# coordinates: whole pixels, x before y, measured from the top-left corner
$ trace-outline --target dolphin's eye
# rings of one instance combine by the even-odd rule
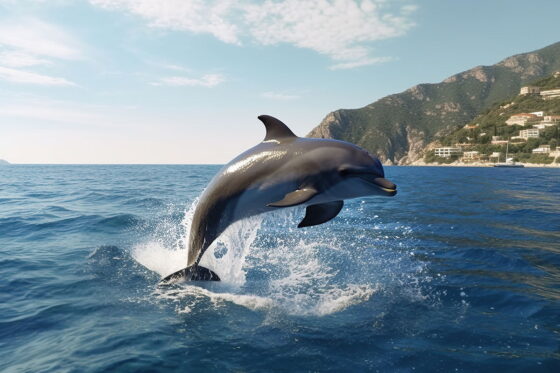
[[[345,176],[349,174],[350,172],[349,168],[344,166],[340,168],[339,169],[338,171],[341,176]]]

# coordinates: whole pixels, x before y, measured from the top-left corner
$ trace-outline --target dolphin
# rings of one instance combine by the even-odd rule
[[[211,181],[200,197],[193,215],[188,244],[188,258],[186,267],[162,279],[160,285],[166,285],[181,281],[219,281],[219,275],[198,264],[205,252],[227,227],[239,220],[262,213],[295,206],[306,206],[305,216],[297,227],[308,227],[324,223],[336,217],[343,207],[343,200],[359,197],[375,195],[395,196],[397,186],[384,178],[384,172],[381,162],[365,150],[351,143],[330,139],[302,138],[297,136],[281,121],[271,116],[262,115],[257,118],[264,123],[266,135],[262,142],[241,154],[224,166]]]

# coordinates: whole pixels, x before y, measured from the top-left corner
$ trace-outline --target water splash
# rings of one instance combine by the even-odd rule
[[[260,311],[273,310],[288,314],[322,316],[342,311],[348,307],[369,301],[375,293],[402,286],[401,295],[424,302],[421,284],[424,280],[419,274],[425,269],[410,254],[402,249],[404,238],[412,233],[410,227],[400,227],[392,222],[388,228],[378,223],[371,229],[385,233],[372,239],[371,235],[356,235],[344,224],[326,226],[300,230],[295,227],[303,213],[302,209],[285,209],[278,212],[245,219],[230,226],[208,250],[200,261],[202,265],[215,271],[223,281],[216,284],[187,284],[171,289],[156,289],[154,295],[161,301],[176,303],[178,313],[189,313],[206,303],[217,308],[229,303]],[[196,200],[184,214],[184,218],[178,226],[159,228],[160,232],[182,231],[182,235],[173,244],[166,238],[156,238],[133,247],[132,256],[139,263],[163,277],[184,267],[187,260],[188,233],[196,204]],[[387,250],[387,246],[397,246],[398,250]]]
[[[132,253],[133,258],[142,265],[164,277],[185,267],[188,259],[188,247],[190,228],[198,200],[197,198],[184,213],[184,217],[178,226],[169,221],[162,222],[157,230],[154,238],[147,242],[133,246]],[[262,221],[262,217],[252,217],[235,223],[229,227],[207,250],[201,260],[200,264],[213,270],[218,274],[223,283],[238,286],[244,285],[245,280],[245,272],[243,268],[246,256],[250,250],[252,244],[255,240]],[[173,242],[169,242],[169,236],[176,236],[179,231],[179,237]]]
[[[149,269],[159,274],[162,278],[185,267],[188,257],[187,243],[189,238],[190,227],[198,199],[195,199],[188,209],[184,212],[184,216],[180,224],[176,224],[170,220],[165,219],[158,224],[154,233],[148,241],[136,245],[132,248],[131,253],[132,257],[139,263]]]
[[[263,219],[261,216],[255,216],[237,222],[230,226],[218,239],[215,243],[211,245],[201,260],[201,265],[210,268],[214,269],[224,283],[239,287],[246,283],[246,272],[244,268],[247,255],[250,252],[255,241]],[[220,255],[219,251],[225,251],[225,254]]]

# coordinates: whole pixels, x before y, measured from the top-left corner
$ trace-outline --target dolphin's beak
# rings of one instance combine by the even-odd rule
[[[393,183],[386,179],[381,177],[377,177],[372,180],[368,180],[368,181],[376,186],[381,190],[387,194],[389,196],[393,196],[397,194],[397,186]]]
[[[369,168],[346,168],[340,171],[344,175],[356,176],[363,180],[369,184],[377,188],[381,191],[388,196],[393,196],[397,194],[397,186],[393,183],[383,177],[379,176],[378,172]]]

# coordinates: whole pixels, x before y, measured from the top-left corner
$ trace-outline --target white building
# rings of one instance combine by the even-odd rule
[[[541,146],[532,150],[532,153],[549,154],[551,150],[550,149],[550,145],[541,145]]]
[[[512,135],[511,140],[519,140],[520,141],[515,141],[516,142],[514,143],[519,143],[523,142],[527,140],[528,139],[520,136],[513,136]],[[511,141],[513,142],[515,142],[513,141]]]
[[[503,140],[501,136],[492,136],[491,144],[496,145],[503,145],[508,143],[508,140]]]
[[[547,116],[543,116],[543,120],[534,124],[533,125],[534,128],[541,129],[545,129],[543,128],[554,126],[560,123],[560,116],[556,115],[545,115]]]
[[[511,116],[506,122],[507,125],[519,125],[523,126],[527,124],[529,122],[538,120],[538,116],[534,114],[530,113],[519,113],[521,114],[516,114]]]
[[[536,115],[538,117],[542,117],[544,116],[544,112],[542,111],[538,111],[536,112],[531,112],[530,114]]]
[[[520,130],[519,137],[525,139],[534,138],[538,138],[539,136],[539,129],[533,128],[530,129]]]
[[[555,90],[551,90],[541,91],[540,94],[542,97],[542,98],[546,100],[560,97],[560,89],[553,89]]]
[[[461,155],[462,151],[461,152],[461,148],[455,147],[442,147],[438,148],[434,148],[434,154],[439,157],[448,158],[454,155]]]
[[[466,129],[475,129],[479,127],[479,124],[467,124],[463,127]]]
[[[543,117],[543,121],[545,122],[556,123],[560,123],[560,115],[547,115]]]
[[[465,151],[467,152],[463,152],[463,159],[469,160],[473,160],[481,158],[480,157],[480,155],[478,151]]]
[[[555,126],[556,124],[557,123],[552,123],[543,121],[533,125],[533,128],[536,128],[541,130],[546,128],[547,127]]]
[[[533,94],[539,94],[540,90],[540,87],[532,86],[525,86],[520,88],[520,95]]]

